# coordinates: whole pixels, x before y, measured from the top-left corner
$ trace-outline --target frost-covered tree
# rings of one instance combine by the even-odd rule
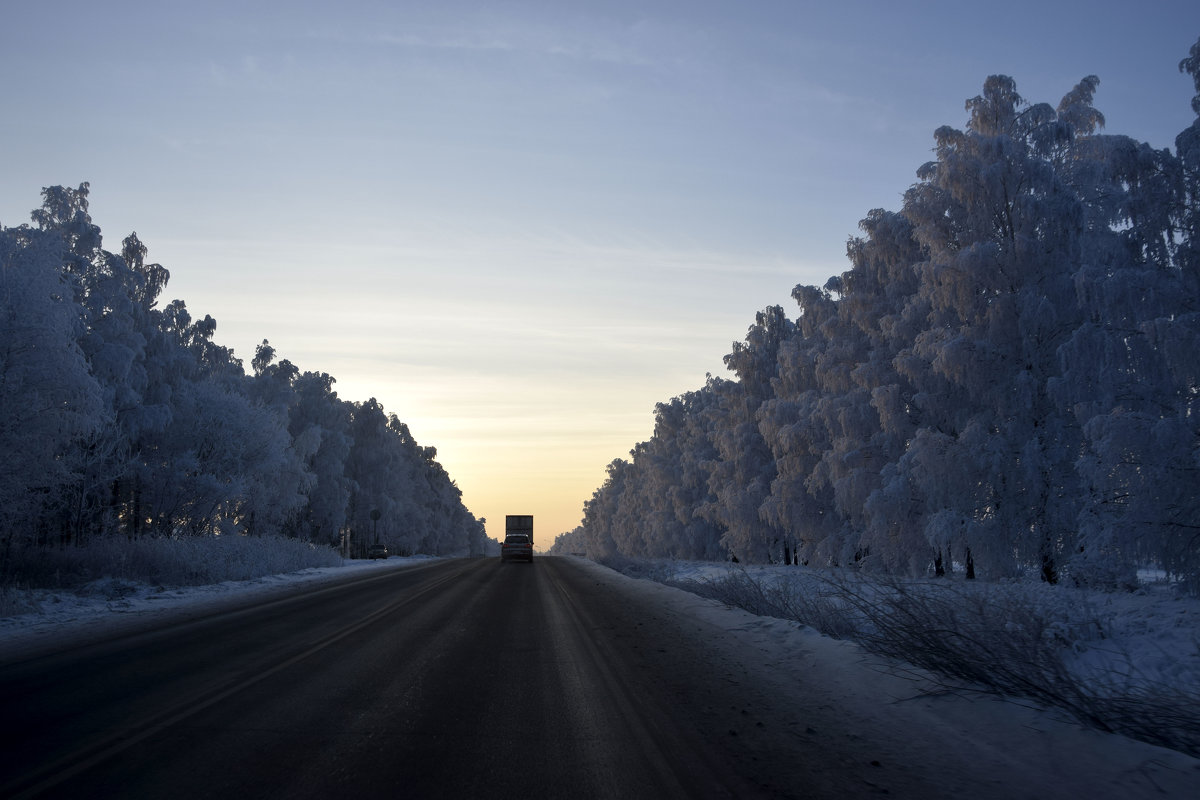
[[[709,484],[711,466],[719,456],[705,428],[718,400],[709,386],[656,405],[654,435],[646,445],[651,476],[647,482],[658,525],[657,535],[668,539],[661,554],[677,558],[711,560],[723,558],[726,552],[721,543],[723,529],[705,518],[700,509],[716,501]]]
[[[1195,582],[1200,571],[1200,506],[1195,489],[1199,478],[1200,428],[1196,419],[1196,388],[1200,383],[1200,301],[1194,233],[1197,201],[1193,144],[1194,125],[1177,139],[1178,155],[1119,136],[1098,137],[1072,173],[1084,198],[1089,237],[1083,267],[1073,276],[1084,319],[1060,350],[1062,374],[1054,387],[1083,430],[1087,447],[1078,464],[1086,501],[1079,515],[1080,537],[1073,570],[1079,580],[1107,585],[1132,585],[1135,566],[1151,561]],[[1196,46],[1180,65],[1196,77]]]
[[[339,399],[332,388],[335,379],[324,373],[304,372],[293,379],[288,424],[295,448],[306,460],[307,469],[316,482],[307,492],[305,505],[292,520],[289,531],[293,535],[319,542],[334,544],[340,543],[346,521],[352,483],[345,470],[352,443],[351,429],[352,405]]]
[[[246,376],[240,359],[215,340],[216,321],[208,316],[194,320],[182,299],[157,307],[170,273],[147,259],[148,249],[134,233],[123,241],[120,254],[107,251],[88,209],[87,183],[76,188],[48,187],[31,226],[0,230],[0,443],[5,456],[0,478],[0,559],[11,547],[78,543],[95,536],[160,536],[286,533],[316,541],[337,541],[343,532],[364,527],[355,517],[354,492],[372,491],[357,508],[383,505],[391,514],[380,521],[400,531],[408,548],[446,555],[485,551],[483,527],[462,505],[460,492],[436,459],[436,449],[418,446],[402,423],[372,401],[365,415],[332,393],[333,378],[323,373],[302,373],[264,341],[252,360],[253,376]],[[381,438],[377,471],[369,472],[352,458],[356,412]],[[370,436],[366,434],[357,461],[372,461]]]
[[[938,159],[920,170],[921,181],[907,193],[904,211],[928,257],[917,265],[919,302],[928,306],[926,324],[896,362],[913,386],[920,428],[934,434],[914,441],[921,449],[908,448],[906,464],[932,476],[934,464],[954,463],[970,479],[951,495],[925,506],[932,522],[926,537],[939,549],[949,531],[958,531],[982,567],[1000,575],[1021,564],[1036,562],[1045,580],[1054,581],[1074,547],[1077,488],[1072,467],[1080,452],[1079,428],[1064,416],[1048,390],[1058,367],[1057,352],[1080,318],[1071,283],[1084,251],[1081,203],[1056,164],[1076,158],[1084,147],[1077,144],[1102,118],[1088,104],[1097,80],[1085,78],[1061,104],[1062,115],[1046,104],[1025,105],[1010,77],[994,76],[985,83],[984,93],[966,103],[971,116],[965,132],[943,127],[936,134]],[[909,480],[927,500],[931,495]]]
[[[87,528],[102,528],[110,484],[121,475],[128,451],[121,433],[127,411],[141,404],[133,385],[137,379],[135,364],[146,341],[133,319],[130,287],[138,280],[121,258],[102,249],[100,230],[91,220],[88,207],[88,183],[75,188],[51,187],[43,190],[43,205],[31,215],[41,233],[59,242],[60,261],[54,268],[70,288],[77,305],[78,323],[75,341],[101,391],[104,417],[113,423],[99,427],[92,436],[74,442],[75,481],[60,495],[60,512],[55,520],[45,520],[63,539],[78,541]]]
[[[482,530],[461,504],[461,492],[436,460],[436,448],[419,446],[405,424],[394,415],[388,415],[373,397],[368,402],[351,405],[350,448],[345,461],[345,476],[349,494],[346,507],[346,525],[351,549],[356,550],[377,538],[395,551],[405,553],[421,552],[440,555],[465,555],[484,546],[478,537]]]
[[[622,536],[617,524],[617,518],[631,466],[629,462],[622,459],[615,459],[606,467],[607,479],[593,494],[592,498],[583,504],[584,552],[590,559],[601,560],[620,553],[630,555],[619,550],[617,543]]]
[[[140,509],[149,522],[151,532],[162,534],[198,534],[243,532],[276,533],[288,513],[302,501],[297,488],[304,483],[303,476],[284,472],[292,465],[287,456],[289,442],[283,420],[269,410],[253,404],[247,397],[210,380],[179,383],[174,394],[171,424],[146,438],[141,453],[159,460],[144,471]]]
[[[99,385],[89,371],[78,342],[83,328],[83,312],[70,278],[62,273],[63,240],[54,233],[23,228],[0,230],[0,454],[0,534],[5,551],[16,536],[28,540],[57,540],[62,532],[51,528],[50,520],[70,511],[63,507],[69,488],[79,479],[85,448],[108,423]]]
[[[825,450],[826,431],[816,418],[815,407],[821,400],[817,376],[817,364],[827,344],[825,326],[836,316],[836,305],[828,291],[811,286],[797,286],[792,293],[802,310],[793,335],[781,341],[777,353],[777,371],[772,380],[772,396],[763,402],[756,414],[759,429],[772,454],[775,472],[770,485],[770,493],[759,503],[759,513],[780,535],[784,550],[798,551],[800,558],[836,559],[843,548],[837,534],[839,523],[833,511],[832,497],[828,487],[817,487],[809,482]]]
[[[967,104],[966,128],[938,128],[934,160],[922,167],[899,212],[871,211],[848,249],[852,269],[821,287],[797,286],[800,315],[793,326],[781,312],[761,316],[726,360],[737,380],[710,379],[704,411],[683,418],[702,422],[703,437],[672,420],[632,452],[633,462],[616,462],[587,508],[581,537],[598,548],[650,552],[680,534],[678,525],[667,525],[654,497],[690,498],[698,515],[723,531],[722,543],[743,558],[788,558],[905,572],[943,574],[958,569],[985,577],[1024,575],[1105,586],[1131,585],[1136,567],[1154,563],[1200,587],[1200,429],[1196,405],[1200,373],[1199,120],[1178,137],[1177,154],[1102,131],[1105,117],[1092,105],[1100,80],[1087,75],[1057,105],[1025,103],[1007,76],[992,76]],[[1179,66],[1196,82],[1195,108],[1200,115],[1200,42]],[[679,465],[701,463],[708,491],[700,500]]]
[[[757,422],[758,410],[773,394],[772,380],[777,376],[779,349],[793,334],[795,327],[780,306],[772,306],[757,314],[755,324],[749,328],[744,342],[735,342],[731,353],[725,357],[726,366],[738,376],[738,381],[710,381],[708,387],[718,401],[710,410],[710,438],[718,456],[709,465],[708,488],[715,499],[699,510],[703,518],[725,530],[722,543],[730,553],[742,561],[761,563],[781,559],[783,545],[781,533],[760,510],[770,495],[776,472],[775,460]]]
[[[859,223],[864,236],[851,238],[846,251],[853,268],[827,284],[838,296],[836,327],[827,328],[829,334],[855,341],[855,357],[833,361],[841,370],[823,369],[819,375],[822,392],[840,385],[851,410],[840,434],[836,434],[828,456],[823,454],[824,469],[829,473],[842,536],[840,558],[845,561],[851,547],[865,565],[878,564],[889,570],[924,568],[932,556],[934,563],[951,544],[923,541],[924,513],[915,499],[915,489],[897,466],[916,433],[919,421],[914,386],[902,371],[900,356],[923,329],[929,313],[928,300],[918,292],[918,273],[913,267],[924,260],[924,251],[915,239],[911,221],[902,214],[875,209]],[[834,421],[826,414],[826,429]]]

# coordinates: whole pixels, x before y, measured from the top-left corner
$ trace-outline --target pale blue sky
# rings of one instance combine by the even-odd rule
[[[217,339],[248,362],[263,337],[302,369],[330,372],[345,400],[376,398],[407,422],[421,443],[434,446],[474,514],[489,517],[492,536],[505,513],[537,514],[540,544],[576,524],[607,463],[651,435],[653,403],[700,386],[764,305],[794,309],[789,290],[845,270],[844,243],[871,207],[898,208],[940,125],[964,125],[963,105],[992,73],[1010,74],[1027,100],[1055,103],[1085,74],[1102,79],[1096,101],[1113,131],[1166,147],[1191,120],[1191,83],[1176,67],[1200,34],[1200,5],[1194,2],[826,3],[792,2],[106,2],[6,3],[0,19],[0,223],[26,222],[43,185],[91,183],[92,213],[112,250],[134,229],[172,276],[167,295],[218,321]]]

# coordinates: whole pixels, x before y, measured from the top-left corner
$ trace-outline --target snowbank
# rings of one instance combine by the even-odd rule
[[[32,609],[28,612],[0,618],[0,661],[27,656],[43,649],[100,639],[139,629],[197,617],[226,607],[279,597],[299,590],[334,583],[375,571],[407,568],[428,562],[432,556],[389,557],[384,560],[346,560],[339,566],[306,569],[284,574],[198,586],[168,587],[121,579],[105,579],[88,584],[83,593],[46,590],[5,590],[10,593],[19,592],[19,604]]]
[[[887,773],[892,795],[919,796],[905,791],[906,775],[918,785],[930,774],[937,774],[945,796],[1049,798],[1053,797],[1126,798],[1145,797],[1200,797],[1200,759],[1117,735],[1098,732],[1067,719],[1063,713],[978,694],[949,691],[942,680],[920,670],[872,655],[853,642],[830,638],[796,622],[755,615],[659,582],[665,575],[700,577],[716,575],[730,567],[710,564],[644,565],[654,578],[635,578],[579,558],[575,559],[599,580],[621,582],[621,588],[700,626],[725,662],[724,669],[738,672],[762,687],[763,704],[772,706],[780,731],[800,720],[803,732],[796,746],[819,748],[832,731],[850,731],[835,745],[860,752],[860,763]],[[1179,610],[1172,602],[1163,608]],[[1137,616],[1131,611],[1130,626]]]

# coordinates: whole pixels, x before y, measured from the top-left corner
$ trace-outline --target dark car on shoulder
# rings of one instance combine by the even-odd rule
[[[533,562],[533,548],[530,536],[523,534],[507,534],[501,546],[501,558],[502,562],[513,560],[523,560]]]
[[[374,544],[369,547],[368,552],[368,559],[387,559],[389,554],[386,545],[380,544]]]

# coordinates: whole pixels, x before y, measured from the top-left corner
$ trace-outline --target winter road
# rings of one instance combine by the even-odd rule
[[[500,564],[497,559],[440,561],[336,586],[0,668],[0,703],[5,720],[0,757],[0,796],[174,797],[745,797],[776,792],[747,778],[765,753],[744,751],[727,729],[712,742],[712,708],[738,702],[726,696],[734,684],[703,669],[703,653],[662,646],[656,617],[596,582],[568,559],[540,558],[533,564]]]
[[[375,570],[304,591],[195,613],[168,626],[114,634],[45,654],[0,654],[0,797],[257,798],[855,798],[885,795],[896,798],[1194,797],[1200,774],[1196,760],[1057,722],[1031,711],[1015,718],[1006,704],[946,702],[911,683],[830,653],[857,653],[802,636],[800,649],[782,650],[745,634],[753,630],[796,631],[747,614],[717,608],[684,592],[629,579],[575,558],[538,557],[533,564],[502,564],[496,559],[426,561]]]

